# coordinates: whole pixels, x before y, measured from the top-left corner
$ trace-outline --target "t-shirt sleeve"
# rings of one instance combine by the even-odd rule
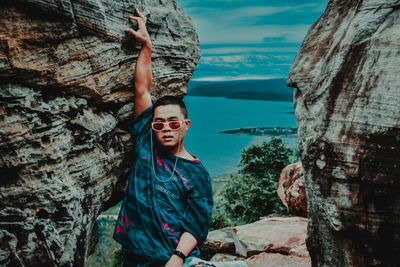
[[[210,177],[207,172],[206,174],[196,180],[189,192],[188,198],[188,202],[184,213],[184,217],[181,225],[185,231],[189,232],[195,237],[197,241],[199,246],[204,242],[207,236],[210,223],[213,206],[212,186],[211,185]]]
[[[150,133],[150,131],[152,120],[152,112],[153,106],[151,106],[142,112],[133,120],[131,128],[131,132],[133,136],[133,138],[135,142],[135,148],[141,146],[145,139]]]

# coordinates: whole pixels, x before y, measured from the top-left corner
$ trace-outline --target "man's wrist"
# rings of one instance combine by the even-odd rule
[[[176,262],[182,263],[183,265],[184,261],[182,258],[175,254],[174,253],[171,257],[172,260]]]
[[[178,250],[175,250],[173,253],[173,255],[175,255],[183,260],[183,262],[184,262],[187,256],[182,252]]]
[[[150,50],[151,52],[152,48],[152,44],[150,40],[142,43],[142,48],[145,48]]]

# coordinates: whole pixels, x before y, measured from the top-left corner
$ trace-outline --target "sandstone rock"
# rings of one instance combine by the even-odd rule
[[[234,261],[245,260],[245,258],[225,253],[216,253],[210,260],[210,262],[219,262]]]
[[[311,262],[310,258],[303,258],[292,256],[287,256],[277,253],[268,253],[264,252],[257,255],[251,257],[246,260],[248,267],[311,267]]]
[[[153,54],[154,98],[166,94],[185,95],[187,83],[200,56],[199,42],[191,21],[175,1],[137,0],[112,1],[96,0],[59,1],[55,0],[2,1],[0,12],[0,95],[0,265],[19,266],[83,266],[86,257],[91,249],[90,240],[96,240],[92,234],[98,214],[122,199],[130,169],[132,146],[129,129],[133,114],[133,70],[140,46],[123,31],[128,27],[137,27],[128,18],[137,6],[148,18],[148,27],[153,44]]]
[[[203,246],[216,252],[210,261],[225,261],[242,260],[246,258],[248,263],[250,262],[249,266],[287,266],[298,266],[310,266],[310,260],[306,245],[306,233],[307,219],[300,217],[268,217],[252,223],[234,227],[228,227],[210,232]],[[283,265],[273,265],[278,263]]]
[[[277,192],[279,197],[283,203],[288,209],[291,213],[298,216],[307,217],[307,206],[305,190],[305,185],[303,172],[303,168],[301,162],[297,162],[289,165],[283,169],[280,175],[280,179],[277,186]]]
[[[270,252],[288,254],[291,249],[296,248],[305,244],[307,219],[299,217],[269,217],[250,224],[238,226],[233,228],[234,233],[233,237],[235,245],[236,254],[241,256],[248,257],[261,252]]]
[[[224,228],[212,231],[209,232],[207,238],[203,244],[203,246],[208,248],[217,253],[229,253],[233,254],[235,251],[235,246],[233,236],[233,232],[232,227],[228,227]]]
[[[307,246],[312,259],[313,266],[398,266],[400,262],[400,100],[399,52],[400,34],[399,28],[400,20],[399,1],[395,0],[367,1],[330,1],[324,14],[310,29],[297,55],[289,75],[288,84],[295,88],[295,112],[297,120],[301,159],[304,169],[309,220]]]

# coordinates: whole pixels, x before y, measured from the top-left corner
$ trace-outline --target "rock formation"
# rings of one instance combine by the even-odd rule
[[[210,261],[216,261],[244,260],[248,263],[249,267],[261,266],[265,267],[286,266],[311,266],[309,255],[305,244],[307,219],[299,217],[268,217],[255,222],[244,225],[216,230],[210,232],[204,244],[205,247],[216,253]]]
[[[305,189],[305,185],[303,169],[301,162],[297,162],[289,165],[285,167],[282,171],[280,175],[280,179],[277,185],[277,191],[278,195],[282,202],[288,209],[290,213],[298,216],[307,217],[307,207]]]
[[[112,1],[100,0],[16,0],[1,2],[0,17],[0,150],[0,266],[83,266],[86,257],[96,243],[95,221],[99,213],[121,200],[130,169],[132,146],[129,129],[133,114],[133,71],[140,45],[123,31],[128,27],[137,27],[128,17],[133,15],[136,7],[148,17],[148,28],[153,44],[154,98],[166,94],[185,95],[187,83],[200,56],[199,42],[191,21],[175,1],[137,0]]]
[[[400,84],[399,68],[400,64],[399,46],[400,42],[400,2],[396,0],[372,1],[330,1],[325,12],[309,30],[297,55],[289,75],[288,84],[295,88],[295,112],[298,127],[300,152],[305,174],[309,224],[307,246],[314,266],[399,266],[400,262]]]

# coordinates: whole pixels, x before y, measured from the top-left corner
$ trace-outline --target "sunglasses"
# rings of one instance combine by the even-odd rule
[[[171,130],[176,130],[178,129],[183,125],[181,124],[187,120],[183,120],[181,121],[177,121],[159,122],[152,122],[151,126],[153,130],[158,131],[160,131],[164,129],[166,124],[168,124],[168,125]]]

